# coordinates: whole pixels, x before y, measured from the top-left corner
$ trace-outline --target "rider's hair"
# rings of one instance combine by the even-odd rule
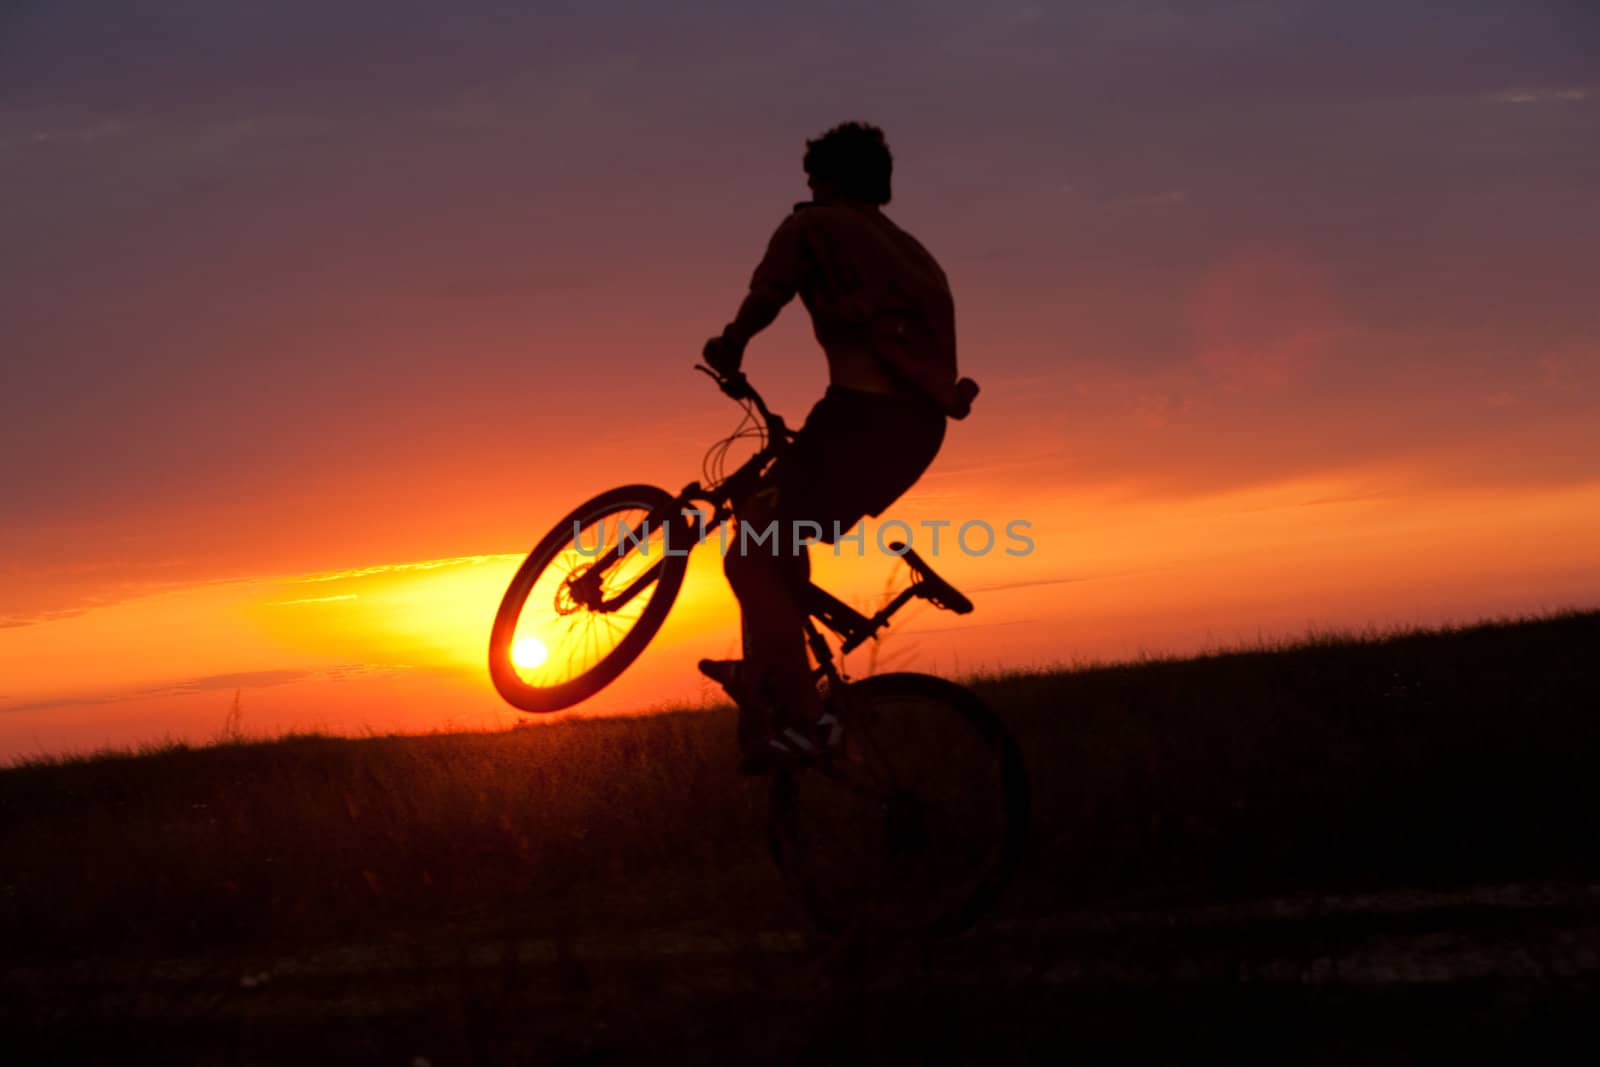
[[[873,125],[857,122],[847,122],[832,128],[818,138],[808,140],[803,166],[807,175],[830,182],[846,197],[880,205],[888,203],[891,198],[892,157],[881,129]]]

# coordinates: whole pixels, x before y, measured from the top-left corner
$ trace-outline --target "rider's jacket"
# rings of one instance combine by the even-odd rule
[[[873,205],[848,202],[800,203],[776,230],[751,280],[751,295],[763,303],[783,304],[798,293],[811,315],[816,338],[826,353],[832,384],[870,392],[889,393],[921,392],[949,412],[959,408],[953,299],[946,275],[930,252]]]

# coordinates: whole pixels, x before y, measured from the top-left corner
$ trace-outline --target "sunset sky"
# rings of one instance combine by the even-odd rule
[[[484,669],[488,627],[511,571],[547,528],[585,497],[626,482],[681,488],[740,413],[689,367],[732,313],[770,232],[805,191],[803,140],[846,118],[878,122],[896,155],[892,216],[942,260],[956,293],[961,365],[985,390],[924,481],[891,512],[904,520],[1031,522],[1032,554],[969,557],[944,545],[934,564],[978,603],[971,617],[908,611],[875,663],[950,673],[1192,651],[1305,633],[1600,606],[1600,8],[1573,2],[976,3],[326,2],[23,0],[0,12],[0,758],[219,734],[237,691],[245,732],[420,730],[512,724]],[[633,670],[575,714],[709,701],[692,661],[734,653],[737,619],[713,552],[698,555],[669,624]],[[827,380],[798,303],[749,348],[747,371],[796,422]],[[817,563],[830,589],[870,607],[898,577],[891,559],[871,553]]]

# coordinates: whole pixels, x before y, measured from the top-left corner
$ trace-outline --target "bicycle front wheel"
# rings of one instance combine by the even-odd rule
[[[688,546],[674,497],[658,487],[637,485],[619,488],[595,497],[570,513],[538,543],[513,578],[498,610],[490,640],[489,663],[491,678],[502,697],[520,710],[538,713],[556,711],[584,700],[614,680],[643,650],[663,622],[681,586],[688,564],[684,554]]]
[[[849,685],[832,705],[844,731],[837,747],[817,765],[779,775],[773,783],[769,829],[774,858],[816,922],[830,933],[954,933],[969,927],[995,900],[1019,860],[1030,816],[1029,789],[1019,750],[1005,727],[969,689],[933,676],[906,673],[877,676]]]

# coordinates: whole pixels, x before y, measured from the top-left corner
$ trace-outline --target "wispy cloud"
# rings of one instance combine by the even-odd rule
[[[0,629],[19,628],[67,619],[83,614],[96,605],[43,611],[28,615],[0,616]]]
[[[128,136],[134,128],[129,123],[115,120],[107,120],[84,124],[58,127],[39,127],[0,140],[0,148],[22,148],[32,145],[81,144]]]
[[[391,563],[334,571],[291,575],[257,574],[228,577],[122,583],[123,587],[115,592],[82,597],[81,601],[70,606],[0,615],[0,630],[16,629],[68,620],[93,611],[154,597],[181,595],[195,590],[315,584],[361,579],[394,574],[435,571],[451,568],[520,561],[526,553],[500,553]],[[322,603],[358,599],[358,593],[341,593],[333,595],[296,598],[268,602],[268,607]]]
[[[1175,569],[1172,565],[1161,567],[1145,567],[1087,575],[1071,576],[1058,576],[1010,582],[973,586],[964,591],[971,593],[993,592],[1100,581]]]
[[[1317,507],[1356,503],[1363,503],[1375,500],[1393,497],[1397,495],[1397,490],[1374,490],[1366,492],[1322,496],[1300,502],[1299,507]]]
[[[1133,206],[1165,207],[1182,205],[1187,203],[1189,199],[1189,192],[1184,189],[1168,189],[1146,194],[1133,196],[1126,198],[1125,202]]]
[[[342,594],[323,597],[315,597],[273,602],[267,606],[287,606],[317,604],[354,600],[358,599],[358,594]]]
[[[1190,190],[1181,187],[1118,189],[1096,190],[1069,180],[1058,185],[1057,190],[1060,195],[1087,206],[1098,208],[1169,208],[1187,205],[1191,198]]]
[[[184,679],[163,684],[118,692],[68,696],[17,704],[7,704],[0,698],[0,712],[10,712],[117,703],[153,698],[186,696],[204,692],[268,688],[312,679],[331,680],[404,670],[403,666],[390,665],[346,664],[321,670],[297,669],[264,670],[218,674]]]
[[[379,565],[293,578],[285,581],[295,584],[320,583],[368,577],[377,575],[404,572],[427,571],[453,567],[479,565],[484,563],[501,562],[523,558],[522,553],[478,555]]]
[[[1498,103],[1517,105],[1575,102],[1587,100],[1592,96],[1591,90],[1581,87],[1567,87],[1563,88],[1544,88],[1540,89],[1520,88],[1503,91],[1491,95],[1490,99]]]

